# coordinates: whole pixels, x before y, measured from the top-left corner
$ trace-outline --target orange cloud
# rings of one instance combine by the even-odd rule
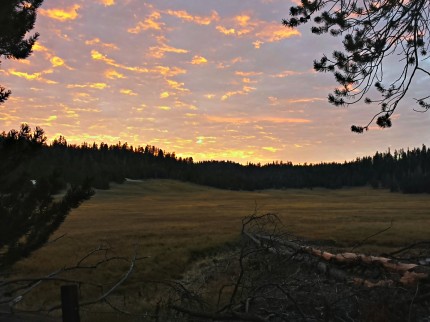
[[[195,55],[197,56],[194,56],[191,62],[191,64],[197,65],[204,64],[208,62],[207,59],[201,56]]]
[[[236,71],[235,74],[236,75],[244,77],[257,76],[262,74],[262,72],[254,72],[252,71],[250,72]]]
[[[13,70],[9,70],[9,73],[13,75],[18,77],[27,79],[28,80],[33,80],[39,78],[41,75],[41,73],[37,73],[29,74],[24,72],[20,72]]]
[[[268,99],[269,100],[271,105],[277,105],[278,101],[278,98],[273,96],[269,96]]]
[[[305,103],[319,101],[326,101],[326,99],[318,97],[314,98],[308,98],[292,99],[288,99],[287,102],[290,103]]]
[[[185,88],[184,87],[184,83],[182,83],[172,80],[168,79],[166,80],[170,88],[183,92],[189,92],[189,89]]]
[[[53,19],[61,21],[74,20],[78,17],[78,15],[77,11],[80,7],[80,5],[76,4],[66,9],[39,9],[39,13],[44,16],[46,16]]]
[[[302,124],[311,123],[312,121],[307,119],[297,118],[293,118],[271,117],[253,117],[245,118],[235,117],[213,116],[206,116],[206,120],[217,123],[226,123],[245,124],[261,122],[278,123],[297,123]]]
[[[106,6],[111,6],[115,4],[115,0],[98,0],[98,2]]]
[[[105,77],[106,77],[110,79],[116,79],[127,78],[122,74],[120,73],[115,70],[108,70],[104,72]]]
[[[8,73],[17,77],[23,78],[30,81],[35,80],[48,84],[57,84],[57,82],[43,78],[44,73],[45,74],[49,74],[53,72],[54,71],[50,69],[45,71],[40,72],[31,74],[24,72],[20,72],[13,69],[9,69],[11,70],[8,70]]]
[[[281,78],[290,77],[288,76],[299,75],[303,73],[301,72],[300,72],[287,70],[285,71],[284,71],[280,73],[270,76],[272,77]]]
[[[57,67],[62,66],[65,64],[63,59],[60,58],[60,57],[54,56],[56,57],[51,58],[51,60],[50,60],[53,66],[53,67]]]
[[[150,56],[158,59],[164,57],[165,53],[167,52],[181,54],[188,53],[188,50],[183,49],[174,47],[167,45],[168,40],[167,40],[165,36],[159,36],[155,38],[157,39],[158,46],[153,46],[149,48],[150,50]]]
[[[240,26],[245,27],[248,25],[251,17],[247,15],[240,15],[235,17],[235,20]]]
[[[198,108],[194,105],[190,104],[177,100],[175,102],[175,107],[186,108],[192,110],[198,110]]]
[[[184,49],[177,48],[169,46],[164,44],[165,45],[159,46],[150,47],[150,55],[151,57],[159,59],[159,58],[163,58],[166,52],[176,53],[181,54],[188,53],[188,51]]]
[[[100,89],[100,90],[105,88],[109,86],[105,83],[95,82],[97,83],[93,83],[77,84],[71,84],[67,85],[67,88],[89,88]]]
[[[225,35],[232,35],[241,36],[249,34],[255,30],[261,22],[259,21],[255,21],[251,22],[251,17],[248,15],[243,14],[245,15],[239,15],[230,20],[230,24],[234,25],[234,27],[229,28],[219,25],[216,28],[217,30]]]
[[[254,46],[254,48],[259,49],[264,42],[259,40],[255,41],[252,43]]]
[[[232,96],[239,95],[245,95],[255,90],[256,90],[256,88],[248,86],[243,86],[242,90],[234,91],[230,91],[224,94],[221,98],[222,101],[226,100]]]
[[[261,39],[267,42],[275,42],[295,36],[300,36],[301,34],[297,29],[287,28],[279,24],[272,23],[267,25],[260,31],[256,33],[256,36]]]
[[[201,25],[208,25],[212,23],[213,21],[217,21],[220,19],[218,14],[216,11],[212,11],[212,12],[211,16],[205,16],[207,17],[199,16],[194,16],[188,13],[187,11],[183,10],[178,11],[172,10],[168,10],[164,12],[169,15],[174,16],[184,21],[191,22]]]
[[[116,63],[113,59],[108,58],[104,55],[96,50],[92,50],[91,52],[91,56],[93,60],[98,60],[102,61],[107,64],[112,66],[115,67],[123,69],[140,73],[146,73],[150,72],[149,69],[145,68],[137,67],[132,67]]]
[[[43,46],[39,41],[37,42],[33,45],[32,50],[36,52],[47,52],[49,51],[47,47]]]
[[[222,26],[217,26],[216,29],[217,30],[225,35],[233,35],[237,32],[236,31],[234,28],[230,28],[228,29]]]
[[[250,15],[242,14],[226,21],[228,23],[233,27],[226,27],[219,25],[216,28],[219,32],[225,35],[241,37],[242,36],[255,37],[259,38],[253,42],[254,47],[258,49],[265,42],[274,42],[295,36],[299,36],[300,32],[296,29],[289,29],[276,22],[269,22],[261,20],[251,20]]]
[[[141,32],[142,31],[151,29],[154,30],[161,30],[161,29],[164,25],[165,24],[157,21],[161,18],[161,13],[154,11],[156,12],[151,13],[144,21],[140,21],[134,28],[129,28],[127,31],[130,33],[136,34]]]
[[[97,44],[107,48],[114,49],[116,50],[119,49],[115,44],[111,43],[106,43],[102,42],[99,38],[93,38],[95,39],[87,40],[86,39],[85,44],[88,45],[93,45]]]
[[[67,65],[63,59],[57,56],[53,56],[50,60],[51,63],[53,68],[60,67],[64,67],[70,70],[74,70],[75,69]]]
[[[132,96],[136,96],[139,95],[130,89],[121,89],[120,92],[122,94]]]
[[[160,94],[160,98],[168,98],[170,96],[169,92],[165,91]]]
[[[174,67],[162,66],[160,65],[155,67],[150,71],[156,74],[159,74],[166,77],[171,77],[186,73],[186,70],[183,69],[178,67]]]
[[[99,52],[95,50],[93,50],[92,49],[91,54],[92,59],[96,60],[100,60],[110,65],[111,65],[115,66],[116,64],[114,60],[112,59],[107,58],[106,56]]]
[[[254,81],[247,77],[243,77],[245,78],[242,78],[242,82],[247,84],[256,83],[258,82],[256,81]]]
[[[278,151],[280,149],[273,147],[263,147],[261,148],[265,150],[273,153]]]

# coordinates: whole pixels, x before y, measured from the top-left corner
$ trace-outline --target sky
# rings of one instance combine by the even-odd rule
[[[350,132],[351,124],[364,125],[379,111],[379,106],[360,103],[347,108],[335,107],[327,103],[327,95],[337,87],[332,74],[316,73],[313,69],[313,60],[340,48],[340,40],[327,35],[317,36],[310,33],[310,24],[293,30],[281,25],[293,3],[288,0],[177,0],[155,1],[127,0],[45,0],[39,10],[35,30],[41,34],[31,57],[25,60],[2,60],[0,68],[0,84],[12,90],[12,97],[0,107],[0,132],[19,128],[21,123],[43,127],[50,142],[61,135],[70,143],[92,142],[114,144],[120,141],[135,146],[154,145],[166,151],[197,160],[230,160],[242,163],[253,162],[290,161],[294,163],[341,162],[391,149],[419,147],[423,144],[430,145],[430,113],[414,113],[412,99],[428,90],[428,79],[416,78],[411,91],[393,115],[393,128],[381,130],[375,126],[362,135]],[[396,61],[392,61],[389,70],[396,71]]]

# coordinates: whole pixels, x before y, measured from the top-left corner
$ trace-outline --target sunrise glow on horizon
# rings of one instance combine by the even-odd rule
[[[153,145],[182,157],[191,157],[195,160],[229,160],[242,163],[251,162],[291,161],[295,163],[308,163],[350,160],[390,148],[411,148],[430,144],[430,113],[414,113],[412,99],[428,91],[426,78],[416,79],[412,90],[398,108],[393,118],[393,128],[382,130],[373,125],[367,133],[359,135],[350,131],[351,124],[364,125],[380,110],[378,106],[361,103],[348,108],[335,108],[327,102],[327,94],[337,86],[332,74],[315,73],[312,61],[339,48],[340,40],[329,36],[317,36],[310,33],[310,25],[295,29],[283,27],[280,20],[287,17],[292,0],[206,1],[188,0],[154,1],[121,0],[65,1],[45,0],[39,11],[35,28],[31,33],[40,32],[40,37],[27,60],[2,60],[0,68],[0,84],[12,90],[12,95],[0,108],[0,132],[19,127],[21,123],[43,127],[50,141],[62,135],[70,143],[92,142],[114,144],[120,141],[135,146]]]

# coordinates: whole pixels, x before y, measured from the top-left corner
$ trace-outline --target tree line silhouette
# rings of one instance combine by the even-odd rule
[[[162,178],[175,179],[224,189],[243,190],[251,190],[273,188],[313,188],[320,187],[334,189],[369,185],[375,188],[383,188],[406,193],[430,193],[430,149],[424,145],[420,148],[382,152],[377,152],[372,156],[365,156],[352,161],[340,163],[294,164],[290,162],[276,161],[268,164],[250,163],[243,165],[229,161],[210,161],[194,162],[192,158],[182,158],[154,146],[137,147],[121,142],[111,145],[104,143],[97,143],[68,144],[65,138],[61,136],[48,145],[45,141],[39,142],[40,148],[35,152],[27,153],[24,161],[12,171],[8,172],[6,183],[10,182],[8,190],[13,189],[13,183],[27,184],[34,179],[42,189],[54,193],[70,185],[80,185],[84,182],[98,189],[108,189],[111,182],[122,183],[126,178],[137,179]],[[11,146],[30,146],[36,138],[23,138],[16,135],[17,131],[13,130],[0,135],[0,152],[15,153],[16,148],[10,148],[6,151],[4,147]],[[43,130],[36,128],[35,133]]]

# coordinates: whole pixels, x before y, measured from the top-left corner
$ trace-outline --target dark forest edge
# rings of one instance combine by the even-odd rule
[[[376,152],[374,156],[365,156],[352,161],[297,165],[287,162],[278,161],[263,165],[251,163],[244,165],[229,161],[210,161],[194,162],[192,158],[182,158],[153,146],[136,147],[120,142],[114,145],[91,143],[84,143],[80,145],[68,144],[65,138],[61,136],[48,145],[45,141],[40,143],[40,149],[29,151],[23,160],[4,176],[0,192],[13,191],[18,181],[19,186],[30,184],[30,180],[34,180],[52,193],[71,185],[80,185],[84,182],[98,189],[108,189],[111,182],[122,183],[126,178],[137,179],[151,179],[156,178],[180,180],[224,189],[239,190],[255,190],[277,188],[323,188],[336,189],[344,187],[357,187],[369,185],[375,188],[385,188],[394,192],[415,193],[430,193],[430,149],[424,145],[419,148],[380,153]],[[0,148],[1,160],[7,159],[23,150],[27,150],[37,138],[20,135],[20,131],[13,130],[7,133],[3,132],[0,136]],[[36,133],[43,130],[36,128]],[[4,170],[4,160],[1,166]],[[29,127],[23,124],[22,128]]]

